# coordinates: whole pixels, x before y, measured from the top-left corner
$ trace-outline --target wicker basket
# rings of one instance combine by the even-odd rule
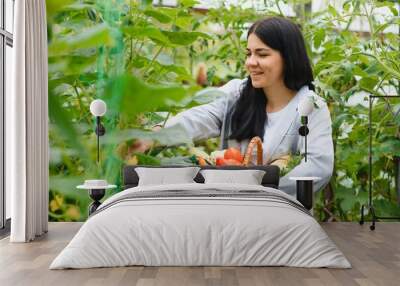
[[[253,151],[256,146],[257,148],[257,165],[263,165],[263,150],[262,141],[259,136],[254,136],[250,141],[247,147],[242,164],[243,166],[247,166],[251,163],[252,159]]]
[[[249,166],[252,160],[252,156],[254,148],[257,147],[257,165],[263,165],[263,146],[260,137],[257,136],[252,138],[248,145],[242,164],[244,166]],[[269,163],[269,165],[274,165],[278,166],[281,170],[287,167],[289,160],[290,162],[291,156],[289,155],[284,155],[280,157]]]

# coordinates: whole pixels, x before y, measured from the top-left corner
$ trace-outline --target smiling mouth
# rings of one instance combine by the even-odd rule
[[[253,76],[259,76],[265,74],[262,72],[251,72],[250,75]]]

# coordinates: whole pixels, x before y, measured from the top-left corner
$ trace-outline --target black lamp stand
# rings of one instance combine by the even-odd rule
[[[300,179],[296,179],[296,199],[304,205],[304,206],[307,210],[311,210],[313,206],[313,180],[307,179],[302,179],[298,178]],[[304,137],[305,156],[304,154],[304,157],[306,163],[307,161],[307,135],[309,134],[308,123],[308,116],[301,116],[301,126],[299,129],[299,134]]]
[[[105,189],[91,189],[89,190],[89,194],[90,198],[94,201],[90,204],[89,209],[89,215],[96,211],[96,210],[100,205],[101,204],[100,200],[104,197],[105,193]],[[105,128],[101,122],[101,118],[100,116],[96,116],[96,127],[95,131],[97,138],[97,163],[101,162],[100,161],[100,146],[99,148],[100,142],[100,136],[103,136],[105,133]]]
[[[96,118],[96,127],[95,132],[97,136],[97,161],[99,164],[100,160],[100,149],[99,144],[100,146],[100,140],[99,138],[105,134],[105,128],[101,122],[101,118],[102,117],[98,116]]]
[[[305,149],[305,162],[307,162],[307,136],[309,132],[309,130],[307,126],[308,122],[308,117],[306,116],[301,116],[301,122],[302,126],[299,129],[299,134],[304,137]]]

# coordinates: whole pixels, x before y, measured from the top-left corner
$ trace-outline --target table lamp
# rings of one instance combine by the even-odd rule
[[[90,111],[96,118],[96,127],[95,132],[97,136],[97,161],[99,164],[100,158],[99,152],[100,154],[99,145],[99,137],[104,135],[105,133],[105,128],[102,124],[101,121],[101,117],[106,113],[107,109],[106,103],[102,100],[98,99],[91,101],[90,107]]]
[[[319,177],[313,177],[291,177],[288,179],[296,181],[296,199],[303,204],[304,207],[309,210],[312,210],[313,206],[313,181],[319,180]],[[314,105],[313,98],[306,96],[299,102],[297,110],[301,118],[301,126],[299,129],[299,134],[304,137],[305,155],[305,162],[307,162],[307,136],[309,132],[308,125],[308,116],[312,113],[314,109]]]

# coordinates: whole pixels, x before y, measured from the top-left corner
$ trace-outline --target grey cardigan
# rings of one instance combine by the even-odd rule
[[[314,190],[317,191],[324,187],[329,181],[332,174],[334,157],[333,150],[331,122],[330,114],[326,104],[322,99],[305,86],[296,95],[289,103],[287,107],[288,110],[280,120],[279,125],[282,127],[274,134],[270,134],[274,137],[269,146],[263,145],[264,150],[267,150],[263,161],[267,164],[281,156],[298,152],[304,153],[303,138],[297,133],[300,126],[300,118],[297,112],[297,107],[299,100],[306,96],[313,96],[319,108],[315,109],[309,117],[309,126],[310,132],[308,136],[308,159],[306,163],[303,158],[301,163],[280,179],[279,188],[289,194],[295,195],[295,182],[290,180],[289,177],[312,176],[320,177],[322,179],[314,182]],[[223,149],[233,146],[239,147],[243,152],[248,143],[248,139],[241,142],[229,139],[231,128],[231,120],[233,107],[239,96],[243,84],[246,80],[235,79],[230,81],[225,85],[218,89],[227,94],[210,103],[198,106],[184,111],[169,119],[166,123],[166,128],[179,124],[185,129],[193,141],[201,140],[220,136],[220,148]]]

